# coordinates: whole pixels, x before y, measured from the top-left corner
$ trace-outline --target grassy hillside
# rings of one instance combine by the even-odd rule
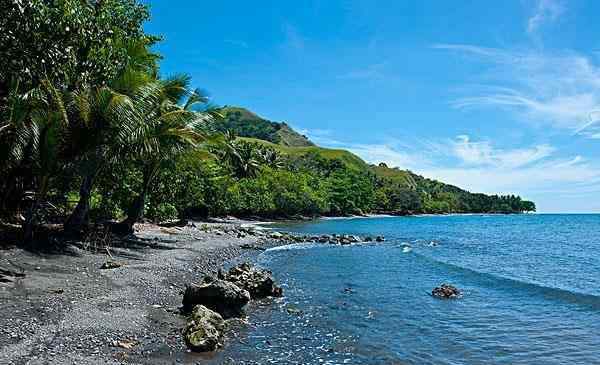
[[[227,106],[219,110],[225,117],[223,121],[218,122],[216,127],[220,131],[229,130],[242,137],[254,138],[285,146],[296,147],[306,147],[315,145],[305,136],[295,131],[285,123],[275,122],[265,119],[244,108]]]
[[[330,197],[326,204],[333,208],[324,209],[331,214],[346,214],[350,212],[383,212],[393,214],[434,213],[510,213],[535,210],[535,203],[521,200],[517,195],[501,196],[472,193],[458,187],[418,175],[411,171],[388,167],[383,163],[376,165],[370,165],[354,154],[346,150],[325,148],[317,146],[285,124],[268,121],[243,108],[226,107],[222,110],[227,118],[221,125],[222,130],[232,129],[238,136],[239,144],[259,145],[263,148],[275,150],[285,159],[288,171],[307,173],[318,181],[326,181],[326,190],[323,194]],[[353,201],[353,196],[363,196]],[[313,186],[309,190],[319,184],[312,182]]]
[[[338,160],[343,162],[349,169],[360,171],[364,171],[368,169],[369,165],[359,157],[348,151],[340,149],[332,149],[315,146],[295,147],[277,144],[267,141],[255,138],[242,137],[240,139],[248,142],[261,144],[272,148],[293,159],[298,159],[304,157],[320,157],[329,160]]]

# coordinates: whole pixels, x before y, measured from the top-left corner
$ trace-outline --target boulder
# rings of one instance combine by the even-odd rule
[[[203,305],[212,310],[217,312],[225,318],[229,318],[238,316],[242,314],[242,309],[251,299],[250,294],[245,290],[230,282],[223,280],[214,278],[207,276],[201,284],[194,284],[186,286],[186,288],[183,299],[183,313],[190,313],[196,305]]]
[[[454,299],[462,297],[462,292],[457,288],[449,284],[444,283],[440,286],[433,289],[432,292],[432,296],[437,298],[446,299]]]
[[[383,236],[377,236],[375,239],[376,242],[383,242],[385,241],[385,237]]]
[[[282,289],[276,285],[272,277],[272,272],[265,270],[256,268],[248,263],[243,263],[230,269],[227,273],[223,275],[223,279],[245,290],[249,293],[252,299],[260,299],[268,297],[278,297],[282,295]]]
[[[225,322],[221,315],[202,305],[196,305],[191,313],[188,321],[182,332],[186,344],[189,349],[195,352],[204,352],[213,351],[220,347],[223,331],[225,326]]]

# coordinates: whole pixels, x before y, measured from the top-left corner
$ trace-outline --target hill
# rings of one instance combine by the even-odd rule
[[[233,131],[237,136],[244,137],[254,138],[285,146],[296,147],[307,147],[315,145],[307,137],[299,133],[294,130],[284,122],[275,122],[265,119],[246,109],[238,107],[227,106],[220,109],[221,114],[225,117],[223,120],[218,122],[216,126],[217,130],[223,132],[227,130]]]
[[[239,144],[258,145],[262,149],[272,149],[284,157],[288,169],[313,176],[318,180],[328,182],[327,193],[331,198],[337,194],[339,198],[330,210],[330,214],[347,214],[347,212],[372,212],[402,215],[420,213],[517,213],[535,210],[535,204],[513,195],[502,196],[473,193],[455,186],[421,176],[411,171],[388,167],[385,163],[370,165],[356,155],[346,150],[325,148],[316,145],[284,123],[273,122],[260,117],[244,108],[234,107],[225,107],[221,111],[226,117],[218,126],[220,131],[233,130],[238,137]],[[352,194],[360,194],[359,190],[364,196],[357,201],[347,201]],[[336,189],[347,189],[336,193]]]

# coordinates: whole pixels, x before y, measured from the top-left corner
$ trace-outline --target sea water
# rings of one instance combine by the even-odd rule
[[[304,234],[345,233],[366,236],[385,235],[387,242],[340,246],[321,244],[297,244],[269,250],[260,255],[257,263],[271,270],[278,281],[284,285],[285,297],[251,312],[250,324],[240,335],[240,341],[228,345],[230,353],[236,353],[239,363],[322,364],[600,364],[600,215],[537,215],[474,215],[395,217],[323,220],[279,225],[278,229]],[[448,282],[464,291],[462,299],[442,300],[430,296],[432,288]]]

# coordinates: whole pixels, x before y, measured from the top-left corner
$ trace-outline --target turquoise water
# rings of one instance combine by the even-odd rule
[[[285,286],[285,297],[270,310],[257,312],[251,320],[257,324],[246,334],[250,351],[241,350],[247,360],[259,363],[401,364],[600,364],[600,215],[476,215],[472,216],[436,216],[325,220],[277,227],[300,233],[345,233],[363,235],[385,234],[386,243],[350,246],[294,245],[270,250],[259,256],[259,263],[269,268]],[[431,288],[447,281],[465,290],[461,300],[439,300],[430,296]]]

